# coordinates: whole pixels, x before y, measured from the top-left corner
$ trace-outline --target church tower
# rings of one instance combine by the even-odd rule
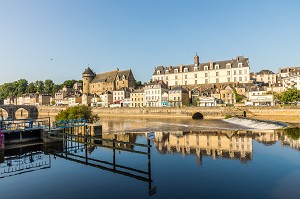
[[[199,66],[199,57],[196,52],[196,55],[194,57],[194,64],[195,66]]]
[[[83,86],[83,94],[89,94],[90,91],[89,88],[91,82],[94,78],[95,77],[95,73],[88,67],[82,74]]]

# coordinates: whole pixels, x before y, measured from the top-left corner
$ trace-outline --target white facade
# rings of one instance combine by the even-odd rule
[[[283,87],[286,89],[290,89],[295,88],[299,90],[300,90],[300,76],[295,76],[291,77],[288,77],[284,78],[282,84],[283,82]]]
[[[162,95],[164,92],[168,92],[167,86],[162,82],[161,81],[159,82],[155,81],[145,86],[144,91],[144,105],[147,107],[161,107],[163,106],[162,101]]]
[[[99,95],[100,98],[103,103],[102,106],[106,107],[110,107],[108,106],[113,103],[113,94],[109,92],[105,92],[107,93],[101,93],[103,94]]]
[[[212,97],[201,97],[203,98],[199,98],[198,106],[217,106],[217,102],[216,98]]]
[[[168,86],[187,85],[205,84],[216,83],[221,83],[234,82],[247,83],[250,79],[250,69],[248,59],[249,58],[239,57],[236,59],[226,61],[214,62],[200,64],[196,63],[193,65],[183,65],[172,67],[165,67],[161,66],[156,68],[154,73],[152,77],[152,81],[163,80]]]
[[[274,104],[274,96],[271,94],[267,94],[266,91],[250,91],[249,94],[248,101],[245,102],[245,105],[252,105],[256,106],[267,105],[273,106]]]

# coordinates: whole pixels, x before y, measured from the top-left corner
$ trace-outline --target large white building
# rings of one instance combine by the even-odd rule
[[[174,66],[167,66],[169,67],[160,66],[156,67],[152,77],[152,81],[160,80],[164,81],[168,86],[185,85],[210,84],[208,83],[222,83],[235,82],[246,83],[250,81],[250,72],[249,59],[242,56],[239,56],[234,59],[222,61],[211,61],[207,63],[199,63],[199,56],[196,55],[194,58],[194,64]]]
[[[162,81],[153,81],[145,86],[144,91],[144,106],[149,107],[162,107],[163,105],[162,96],[164,92],[168,92],[168,89],[166,84]]]

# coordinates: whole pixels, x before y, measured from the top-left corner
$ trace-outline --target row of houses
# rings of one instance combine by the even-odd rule
[[[156,66],[150,82],[138,87],[135,79],[131,70],[115,70],[98,74],[88,67],[82,72],[82,82],[78,82],[71,88],[64,88],[53,96],[45,94],[27,94],[17,98],[9,98],[4,100],[4,104],[45,105],[68,106],[75,106],[81,104],[89,105],[99,107],[163,107],[167,106],[172,107],[191,106],[216,106],[222,104],[234,104],[241,101],[246,105],[274,105],[274,99],[273,94],[282,92],[290,88],[295,88],[300,89],[300,67],[290,67],[278,70],[277,74],[269,70],[262,70],[257,73],[250,73],[250,64],[249,59],[243,56],[238,56],[230,60],[218,61],[200,62],[198,54],[194,55],[194,63],[185,65],[181,64],[177,66]]]

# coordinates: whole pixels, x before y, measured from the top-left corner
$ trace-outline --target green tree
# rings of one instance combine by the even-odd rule
[[[28,84],[26,91],[28,93],[36,93],[37,91],[34,83],[32,82]]]
[[[233,90],[236,100],[237,104],[238,102],[242,102],[242,101],[244,98],[244,96],[237,93],[236,89],[233,89]]]
[[[48,94],[52,94],[53,93],[53,89],[55,85],[53,81],[49,79],[47,79],[46,81],[45,79],[44,86],[44,92]]]
[[[288,103],[293,102],[300,101],[300,90],[298,90],[295,88],[291,89],[289,89],[282,93],[281,100],[281,102]]]
[[[81,118],[85,119],[89,122],[96,122],[99,120],[99,116],[97,115],[92,114],[92,112],[91,107],[83,105],[80,106],[70,107],[65,110],[62,111],[55,117],[56,121],[70,119],[81,119]]]
[[[21,95],[26,93],[26,90],[28,85],[28,81],[24,79],[21,79],[17,81],[17,96],[21,96]]]
[[[79,81],[72,79],[74,80],[68,80],[64,81],[64,84],[63,82],[62,87],[65,86],[70,87],[68,88],[72,88],[75,83]]]
[[[40,93],[44,91],[44,82],[39,80],[37,80],[34,85],[35,85],[36,91],[37,92],[39,92]]]

